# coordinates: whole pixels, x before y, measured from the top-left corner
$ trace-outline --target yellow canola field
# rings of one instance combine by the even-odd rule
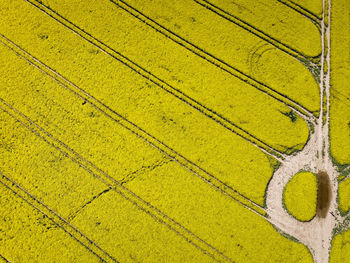
[[[195,249],[182,238],[165,225],[159,223],[120,195],[113,191],[111,195],[113,199],[109,202],[96,208],[90,216],[102,214],[101,218],[97,221],[89,221],[93,226],[86,223],[86,217],[79,221],[79,216],[99,194],[106,193],[107,186],[77,164],[52,147],[46,142],[34,135],[31,131],[2,112],[1,116],[10,130],[16,130],[9,139],[12,143],[12,159],[6,157],[8,170],[4,172],[62,217],[70,222],[84,235],[89,234],[89,239],[99,246],[108,251],[109,257],[100,252],[102,259],[108,262],[113,262],[115,258],[123,262],[132,262],[133,256],[148,261],[162,261],[163,259],[171,261],[204,262],[211,262],[206,255]],[[27,218],[25,222],[16,218],[12,220],[4,220],[1,225],[7,231],[1,237],[0,253],[13,262],[72,262],[71,258],[78,255],[61,241],[61,237],[55,234],[60,228],[56,227],[51,230],[44,227],[44,233],[52,238],[52,243],[44,243],[42,250],[38,250],[33,247],[22,247],[16,244],[26,243],[29,236],[16,234],[29,230],[35,231],[32,226],[39,225],[38,228],[45,223],[35,219]],[[83,256],[93,258],[85,261],[84,258],[72,260],[75,262],[94,262],[96,256],[89,251],[91,244],[87,248],[81,247],[73,237],[77,237],[80,242],[81,237],[77,235],[71,236],[67,233],[65,238],[73,241],[73,246],[78,246]],[[16,206],[24,206],[27,210],[29,205],[18,203],[9,203],[2,213],[6,217],[20,215],[22,210]],[[21,171],[12,171],[11,163],[16,164],[17,161],[26,164]],[[51,255],[49,249],[56,248],[62,250],[61,259],[56,259],[55,254]],[[11,199],[16,198],[13,192],[7,193],[2,186],[1,195]],[[173,248],[169,251],[163,250],[163,244]],[[27,250],[34,250],[29,254]],[[178,251],[184,251],[180,255]],[[39,168],[34,166],[40,164]],[[112,213],[113,217],[108,212]]]
[[[115,110],[155,136],[168,145],[205,169],[258,203],[263,205],[265,187],[273,171],[269,159],[255,148],[189,106],[183,103],[133,72],[129,70],[119,62],[98,51],[90,44],[86,49],[86,42],[40,12],[33,12],[34,8],[26,3],[12,10],[24,10],[26,14],[30,13],[33,17],[24,16],[28,30],[22,25],[14,28],[12,23],[3,26],[10,26],[7,36],[17,39],[19,44],[24,48],[53,67],[90,93],[109,105]],[[254,94],[247,111],[254,110],[250,115],[246,113],[237,115],[253,127],[258,131],[264,129],[269,136],[291,141],[290,148],[294,144],[300,148],[307,138],[306,125],[299,117],[293,121],[280,112],[289,113],[289,109],[266,96],[251,89]],[[238,95],[237,104],[241,107],[246,107],[247,91],[242,90]],[[42,28],[38,28],[34,34],[30,31],[30,25],[43,19],[49,24],[41,23]],[[41,37],[45,32],[45,27],[50,28],[50,34],[46,39]],[[11,87],[9,92],[4,92],[13,99],[19,97],[8,93],[17,91]],[[97,155],[101,155],[100,149],[96,146],[89,151],[95,151]],[[22,11],[13,14],[13,17],[21,18]],[[81,148],[82,144],[75,138],[73,142]],[[74,63],[75,67],[66,68],[67,63]],[[69,42],[61,42],[63,38],[71,38]],[[56,31],[59,35],[51,35]],[[38,100],[38,96],[31,93]],[[223,161],[217,163],[218,158]],[[62,95],[57,95],[60,100]],[[271,121],[275,116],[276,121]],[[65,31],[67,36],[62,35]],[[252,122],[249,118],[256,120]],[[303,136],[303,140],[298,139]]]
[[[206,105],[215,109],[229,119],[237,113],[237,109],[232,107],[232,102],[238,103],[238,99],[227,97],[227,94],[238,94],[242,93],[241,89],[252,89],[228,73],[218,69],[212,64],[190,51],[169,40],[170,33],[163,35],[120,7],[115,2],[106,0],[97,2],[93,1],[88,5],[80,1],[69,1],[69,4],[62,4],[62,1],[51,1],[43,1],[71,22],[78,25],[100,40],[162,78],[187,94],[197,98]],[[260,82],[294,100],[313,112],[319,110],[318,99],[313,99],[318,97],[318,86],[311,74],[301,63],[262,39],[239,26],[209,10],[192,0],[170,2],[162,1],[152,1],[148,8],[153,8],[146,14],[158,21],[172,32],[185,39],[198,48],[194,52],[198,53],[198,49],[202,49],[216,58],[215,62],[221,67],[226,66],[218,61],[220,60],[242,73],[250,75],[252,79]],[[314,37],[315,28],[311,22],[307,22],[299,16],[305,25],[310,27],[307,38],[316,40],[316,55],[320,54],[320,40]],[[138,10],[141,1],[126,2]],[[108,25],[115,25],[112,31]],[[216,101],[223,101],[220,106]],[[222,100],[222,96],[226,96],[226,100]],[[229,72],[235,71],[230,68]],[[226,79],[223,83],[222,77]],[[277,136],[273,138],[278,140]]]
[[[82,246],[62,229],[57,227],[54,222],[34,208],[18,196],[14,194],[11,190],[0,184],[0,191],[1,195],[0,202],[1,224],[0,246],[2,255],[12,262],[95,262],[102,262],[92,254],[87,252],[86,248]],[[8,262],[8,261],[0,259],[0,262]]]
[[[322,18],[322,0],[282,0],[281,1],[286,3],[288,4],[292,4],[294,3],[301,7],[301,8],[306,10],[306,11],[315,15],[319,18]]]
[[[332,25],[333,30],[331,32],[331,81],[332,89],[331,87],[330,128],[330,136],[331,152],[336,161],[341,165],[350,164],[350,90],[349,86],[350,66],[350,56],[349,52],[350,46],[350,3],[347,1],[339,1],[339,3],[335,2],[332,14]]]
[[[309,263],[310,257],[306,248],[283,237],[267,222],[212,187],[178,164],[173,162],[156,150],[116,123],[112,122],[89,104],[74,96],[61,86],[25,61],[10,53],[8,62],[22,69],[23,76],[15,79],[16,84],[9,78],[1,84],[6,87],[1,94],[2,98],[75,150],[104,170],[114,178],[129,185],[131,190],[142,198],[156,207],[229,257],[237,259],[249,256],[253,260],[275,257],[276,261],[287,256],[283,250],[287,250],[296,257]],[[192,246],[177,248],[170,244],[162,253],[155,248],[169,243],[173,234],[165,234],[167,241],[162,241],[160,237],[147,237],[161,231],[159,222],[141,211],[134,215],[136,207],[127,203],[130,208],[120,207],[120,197],[113,191],[103,194],[108,188],[98,181],[83,183],[93,178],[87,171],[78,177],[69,173],[77,170],[68,158],[49,156],[58,152],[46,142],[37,138],[18,123],[17,127],[10,127],[6,130],[16,132],[12,137],[5,136],[4,141],[8,148],[3,154],[5,161],[3,171],[51,207],[85,234],[108,251],[114,257],[127,262],[135,259],[145,261],[160,261],[167,259],[172,262],[200,262],[211,262],[212,260],[193,255]],[[254,196],[258,183],[256,175],[250,189],[250,197]],[[20,162],[29,169],[14,173]],[[277,244],[284,247],[278,255],[273,249]],[[1,67],[9,75],[14,74],[9,67]],[[261,243],[262,239],[268,239],[271,250],[264,247],[269,243]],[[265,252],[263,258],[260,251],[256,250],[257,245]],[[136,227],[135,232],[129,233],[129,227]],[[236,186],[249,187],[241,181]],[[65,202],[54,197],[58,195],[64,197]],[[88,189],[92,186],[100,186],[97,190]],[[82,201],[77,203],[75,195],[79,196]],[[51,178],[59,179],[64,182],[54,182]],[[2,52],[8,52],[7,48],[1,47]],[[120,216],[121,212],[125,216],[122,222]],[[30,145],[24,147],[26,139]],[[55,178],[58,172],[62,176]],[[39,179],[33,181],[33,175]],[[62,186],[62,195],[58,186]],[[31,86],[34,80],[37,85]],[[77,180],[72,182],[71,176]],[[36,165],[33,170],[31,164]]]
[[[332,263],[345,262],[349,259],[350,253],[350,232],[348,229],[347,231],[342,233],[342,234],[335,235],[335,236],[332,243],[332,249],[330,255],[330,262]]]
[[[350,180],[349,178],[340,182],[339,185],[338,193],[339,197],[339,205],[341,212],[345,213],[349,211],[350,209]]]
[[[316,177],[313,173],[307,172],[300,172],[293,177],[288,183],[285,188],[283,197],[285,206],[288,212],[292,215],[297,219],[301,221],[309,221],[314,217],[316,213],[317,191],[317,181]]]
[[[236,22],[234,17],[247,23],[247,29],[252,31],[256,28],[263,32],[267,37],[275,39],[280,43],[276,43],[279,48],[286,46],[290,49],[290,52],[296,51],[308,57],[317,57],[321,52],[321,43],[317,28],[310,20],[305,17],[301,17],[297,12],[291,12],[288,6],[277,0],[238,0],[234,1],[224,0],[198,0],[192,1],[214,12],[220,12],[223,16],[226,12],[226,17],[231,19]],[[169,25],[173,24],[174,16],[165,16],[161,14],[165,8],[170,9],[171,5],[163,1],[152,1],[152,5],[147,5],[144,1],[136,0],[127,1],[138,9],[145,10],[149,8],[153,8],[146,13],[161,18],[161,24]],[[180,9],[180,2],[177,9]]]
[[[281,234],[265,219],[265,189],[279,162],[264,151],[288,154],[303,148],[309,137],[309,127],[301,117],[284,104],[287,103],[315,116],[320,107],[318,84],[301,60],[307,61],[321,52],[319,31],[313,23],[282,1],[238,1],[234,6],[228,1],[205,0],[163,1],[110,1],[4,0],[0,12],[0,258],[14,262],[313,262],[311,255],[305,246]],[[331,126],[332,153],[339,164],[349,164],[349,150],[342,145],[348,133],[344,120],[347,102],[338,93],[346,97],[346,87],[335,66],[335,74]],[[297,204],[296,198],[306,198],[308,207],[298,207],[297,218],[308,220],[312,215],[303,213],[313,205],[315,188],[305,197],[294,187],[288,189],[285,200],[291,208]],[[331,262],[341,262],[347,255],[349,248],[341,243],[349,239],[349,231],[334,237]],[[340,183],[340,207],[346,211],[349,200],[347,181]],[[304,7],[319,15],[319,1],[307,1]],[[343,62],[343,54],[331,62],[337,65]],[[335,52],[341,53],[335,41]],[[268,9],[272,16],[265,16]]]
[[[0,92],[2,98],[35,121],[50,132],[56,134],[59,139],[67,143],[72,148],[83,155],[88,157],[94,163],[103,168],[108,173],[122,172],[119,176],[125,175],[148,166],[156,164],[161,158],[157,156],[152,148],[142,151],[139,145],[135,145],[125,142],[129,136],[133,142],[135,135],[131,134],[127,136],[125,131],[120,135],[115,131],[121,129],[114,119],[108,117],[88,104],[83,104],[84,100],[80,99],[35,68],[8,51],[5,47],[1,47],[1,52],[6,52],[8,58],[15,63],[16,67],[8,67],[6,62],[1,69],[2,74],[10,76],[23,66],[22,75],[15,79],[9,79],[3,82],[3,88]],[[164,116],[155,115],[162,129],[166,128],[169,133],[162,136],[179,143],[183,137],[182,153],[190,153],[193,161],[206,168],[216,176],[249,198],[263,206],[265,189],[273,170],[269,158],[256,148],[190,108],[171,99],[169,95],[163,97]],[[145,94],[139,99],[147,100],[152,98],[148,92],[150,89],[144,88]],[[46,81],[50,81],[50,89],[46,89]],[[224,164],[217,162],[217,158],[225,160]],[[32,85],[34,79],[37,85]],[[19,81],[24,86],[18,86]],[[131,106],[132,102],[125,102]],[[174,132],[173,127],[178,128]],[[140,115],[139,120],[144,116]],[[240,152],[245,152],[244,156]],[[157,114],[154,110],[152,113]],[[174,134],[178,134],[176,138]]]
[[[155,25],[156,22],[169,31],[161,31],[167,36],[174,40],[174,34],[185,39],[188,45],[191,44],[209,54],[258,81],[280,92],[314,112],[318,110],[318,100],[309,99],[318,97],[317,84],[307,69],[301,63],[286,54],[293,54],[303,61],[309,56],[318,56],[321,51],[319,32],[315,25],[295,12],[290,12],[289,8],[277,1],[237,1],[233,4],[227,1],[210,1],[202,0],[196,1],[190,0],[173,2],[161,1],[153,1],[147,4],[143,1],[112,1],[126,13],[135,16],[141,21],[152,26],[156,30],[161,30],[160,26]],[[168,73],[160,71],[164,77]],[[152,60],[153,67],[157,62]],[[48,1],[52,6],[52,1]]]
[[[308,138],[308,128],[305,122],[295,114],[290,114],[291,110],[275,100],[242,81],[224,72],[220,69],[166,38],[124,12],[110,2],[95,2],[85,6],[80,1],[69,5],[74,15],[74,20],[82,18],[86,15],[86,20],[77,25],[124,55],[129,57],[144,68],[163,78],[165,82],[198,101],[202,105],[216,112],[279,151],[300,150]],[[12,22],[2,25],[8,38],[16,40],[19,45],[57,70],[69,79],[79,86],[87,87],[89,93],[98,95],[89,89],[93,88],[98,89],[99,98],[118,111],[132,120],[163,141],[173,138],[164,129],[154,128],[164,122],[164,118],[151,121],[160,113],[145,117],[145,111],[154,109],[157,113],[164,110],[157,107],[167,107],[165,100],[148,102],[144,96],[135,91],[131,92],[127,84],[131,82],[135,90],[135,78],[145,86],[150,85],[150,92],[158,94],[167,93],[162,88],[157,88],[140,75],[130,71],[118,61],[104,54],[90,44],[91,53],[81,45],[87,45],[86,41],[41,12],[27,3],[20,3],[14,2],[12,10],[27,10],[28,17],[21,11],[6,12],[3,16],[9,21],[18,20],[17,24]],[[77,65],[74,69],[66,68],[68,61]],[[172,118],[176,124],[176,128],[181,128],[180,121]],[[126,107],[114,108],[122,103],[128,103]],[[137,106],[136,111],[141,109],[143,113],[130,112]],[[95,12],[89,12],[87,7],[92,8],[98,8]],[[104,74],[97,74],[102,71],[91,70],[91,66],[95,69],[103,70]],[[180,143],[180,137],[176,137],[175,145]],[[300,77],[305,78],[305,74],[299,73],[296,79]],[[111,33],[108,25],[115,25]],[[111,85],[119,87],[119,90],[111,89]],[[113,96],[118,96],[121,100],[116,102]],[[37,26],[37,21],[47,21]],[[102,12],[106,14],[102,17],[97,14]],[[314,97],[309,95],[299,98],[309,98]],[[68,5],[59,4],[62,9]],[[167,143],[176,149],[174,143]],[[71,42],[61,40],[71,38]],[[60,9],[58,11],[70,18]],[[123,92],[116,94],[110,94],[110,92]],[[94,14],[99,17],[87,17]],[[318,100],[311,99],[310,104]],[[113,68],[112,73],[107,67]],[[103,64],[97,60],[103,59]],[[131,74],[135,77],[125,77]],[[41,39],[41,35],[48,36]],[[128,96],[124,100],[121,96]],[[249,33],[244,32],[248,38]],[[103,24],[98,24],[101,19]],[[124,73],[124,69],[130,73]],[[149,103],[154,104],[150,108]],[[193,143],[189,146],[193,149]],[[300,65],[301,69],[307,70]]]
[[[350,93],[349,85],[350,69],[350,56],[349,52],[350,46],[350,2],[344,0],[333,2],[331,21],[332,25],[331,38],[331,82],[330,131],[330,137],[331,153],[337,163],[340,164],[339,168],[343,168],[350,163],[350,105],[349,101]],[[349,259],[350,253],[350,229],[335,235],[332,244],[332,250],[330,256],[330,262],[345,262]],[[339,206],[341,213],[349,213],[350,195],[350,182],[349,178],[344,180],[344,176],[349,176],[349,168],[348,171],[343,173],[340,179],[338,192]]]

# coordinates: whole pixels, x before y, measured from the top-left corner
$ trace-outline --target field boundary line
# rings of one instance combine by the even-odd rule
[[[279,2],[287,6],[300,14],[304,16],[310,20],[316,25],[318,26],[318,29],[320,29],[321,25],[321,18],[307,9],[296,3],[290,0],[276,0]]]
[[[212,186],[224,194],[246,207],[263,216],[266,214],[264,208],[259,205],[224,183],[219,179],[183,156],[147,132],[113,110],[64,77],[37,59],[21,48],[16,45],[11,40],[11,46],[5,46],[15,53],[20,57],[38,69],[44,74],[47,75],[55,81],[61,86],[73,93],[76,96],[86,101],[92,106],[110,119],[128,130],[151,146],[163,153],[171,159],[188,170],[193,174]],[[0,43],[2,43],[1,38],[2,35],[0,33]]]
[[[94,177],[119,194],[138,208],[150,216],[158,222],[166,226],[189,243],[210,257],[219,262],[233,262],[233,260],[224,255],[224,254],[214,247],[206,242],[176,221],[169,217],[154,206],[140,197],[136,194],[124,186],[118,181],[110,176],[92,163],[80,155],[68,146],[56,138],[22,113],[20,112],[1,98],[0,99],[0,109],[1,109],[28,129],[35,135],[43,140],[51,146],[62,153],[66,157],[76,163],[82,168]],[[249,209],[252,211],[258,214],[255,210]]]
[[[64,219],[55,211],[51,209],[46,205],[31,194],[29,192],[7,176],[0,170],[0,183],[17,195],[24,201],[44,215],[56,225],[60,228],[79,243],[104,262],[119,262],[110,255],[93,241],[84,234],[79,230]],[[19,194],[20,191],[23,195]]]
[[[10,261],[2,255],[0,253],[0,262],[1,260],[7,263],[13,263]]]
[[[170,85],[124,56],[88,33],[57,13],[57,12],[46,6],[36,0],[24,0],[26,1],[67,28],[99,49],[104,53],[120,62],[132,70],[173,96],[179,99],[212,120],[216,122],[228,130],[244,139],[279,161],[283,160],[286,156],[279,151],[273,148],[260,139],[256,137],[230,121],[213,110],[201,104],[181,91]],[[299,106],[300,110],[285,102],[286,96],[275,91],[262,84],[253,86],[257,89],[269,96],[271,96],[301,116],[304,120],[309,121],[314,119],[313,115],[305,109],[303,110],[302,106]],[[242,78],[243,81],[249,83],[249,78]],[[272,90],[277,96],[270,94]]]

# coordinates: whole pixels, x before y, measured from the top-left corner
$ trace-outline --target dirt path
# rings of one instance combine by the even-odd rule
[[[329,254],[333,234],[333,230],[341,224],[345,218],[341,216],[338,209],[337,198],[338,183],[337,179],[339,175],[337,168],[333,163],[330,155],[329,140],[329,130],[330,86],[330,53],[331,49],[330,36],[331,24],[330,20],[331,10],[331,0],[326,4],[325,0],[323,2],[323,15],[321,23],[322,31],[321,37],[322,41],[321,67],[320,82],[320,112],[318,120],[313,123],[314,127],[314,132],[310,134],[310,138],[307,144],[302,151],[295,155],[288,157],[278,170],[277,170],[269,184],[267,191],[267,211],[271,222],[284,233],[297,239],[308,247],[316,263],[325,263],[329,261]],[[293,176],[301,170],[309,171],[315,174],[321,174],[329,177],[330,183],[330,191],[325,198],[330,203],[321,205],[324,211],[318,211],[317,215],[309,222],[301,222],[292,217],[285,209],[283,205],[283,191],[286,185]],[[319,202],[322,197],[318,196]]]

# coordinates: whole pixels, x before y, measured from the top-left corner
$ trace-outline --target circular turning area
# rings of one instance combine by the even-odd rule
[[[310,172],[303,172],[296,173],[293,177],[286,185],[283,194],[283,199],[284,205],[289,214],[290,214],[295,218],[300,221],[309,221],[316,215],[317,197],[317,179],[316,175]]]

